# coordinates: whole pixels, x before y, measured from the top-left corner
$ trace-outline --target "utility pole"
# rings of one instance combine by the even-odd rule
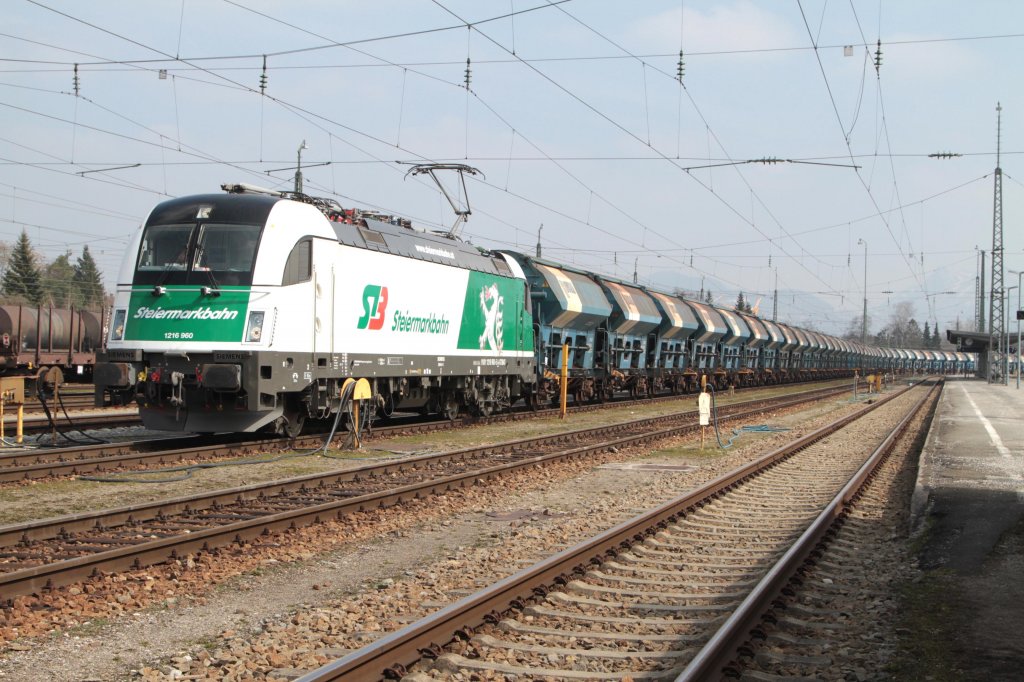
[[[542,255],[541,236],[543,228],[543,223],[541,223],[539,227],[538,232],[536,248],[536,257],[541,259]]]
[[[294,191],[300,195],[303,191],[303,178],[301,170],[301,157],[302,151],[308,148],[305,140],[304,139],[298,149],[298,155],[297,166],[294,181],[295,188]]]
[[[862,336],[861,343],[866,345],[866,329],[867,307],[867,263],[868,259],[867,248],[867,242],[863,239],[858,239],[858,244],[864,245],[864,294],[862,320]]]
[[[778,281],[777,266],[774,273],[775,279],[773,294],[773,305],[772,318],[771,318],[773,322],[777,320],[778,312]]]
[[[993,234],[991,284],[989,318],[989,382],[992,383],[1001,378],[996,375],[1005,365],[1006,343],[1004,319],[1003,264],[1002,176],[1000,161],[1001,143],[1001,104],[997,102],[997,160],[994,176]],[[1004,373],[999,382],[1005,384],[1008,380]]]

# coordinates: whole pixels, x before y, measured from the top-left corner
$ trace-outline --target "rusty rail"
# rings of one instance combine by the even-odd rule
[[[694,508],[780,461],[821,440],[900,395],[903,391],[881,398],[872,404],[810,433],[693,491],[561,552],[382,638],[367,646],[301,677],[298,682],[327,682],[333,680],[362,681],[399,678],[408,673],[410,667],[425,655],[437,656],[443,646],[460,638],[468,638],[475,628],[487,622],[497,623],[505,613],[523,608],[530,599],[544,596],[554,586],[567,584],[574,575],[583,575],[590,565],[600,563],[663,529]]]
[[[698,429],[691,419],[687,423],[611,439],[463,473],[224,525],[30,568],[0,574],[0,598],[9,598],[79,581],[102,571],[121,571],[158,563],[187,554],[254,539],[259,536],[317,523],[367,509],[392,506],[402,502],[501,477],[518,470],[667,438]],[[362,477],[385,475],[432,461],[467,460],[480,454],[504,453],[573,441],[584,435],[610,435],[638,424],[655,424],[671,417],[653,418],[450,452],[406,458],[400,461],[235,488],[157,502],[0,527],[0,547],[76,533],[88,533],[141,520],[173,516],[230,502],[270,497],[344,481],[357,481]],[[764,410],[753,410],[721,418],[740,419],[757,414]],[[795,404],[816,399],[804,396],[789,402]],[[775,400],[770,409],[778,409],[786,405]]]
[[[822,543],[826,535],[837,521],[848,514],[853,503],[879,466],[883,463],[912,421],[937,392],[941,392],[943,383],[941,379],[925,394],[873,452],[850,480],[793,545],[759,582],[750,593],[676,679],[676,682],[695,682],[719,677],[728,677],[728,670],[744,645],[750,640],[751,633],[799,569]]]
[[[223,435],[212,438],[208,436],[185,436],[156,440],[142,440],[129,443],[88,444],[65,448],[26,450],[0,454],[0,483],[63,476],[71,476],[124,470],[129,467],[170,464],[186,460],[206,460],[251,455],[257,452],[279,449],[301,449],[314,448],[322,444],[325,434],[314,433],[293,439],[273,436],[254,437],[250,434]],[[375,429],[365,440],[409,433],[426,433],[471,424],[498,423],[506,421],[528,419],[558,411],[552,409],[536,412],[524,412],[494,416],[476,421],[466,422],[437,421],[400,423]],[[795,395],[803,399],[843,392],[838,386],[801,392]],[[599,406],[581,406],[574,409],[599,409],[603,407],[624,406],[651,400],[610,403]],[[348,435],[342,432],[335,440],[340,441]],[[758,399],[745,404],[756,404],[766,399]],[[60,419],[59,427],[66,429]]]

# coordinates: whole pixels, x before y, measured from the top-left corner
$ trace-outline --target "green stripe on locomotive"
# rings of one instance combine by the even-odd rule
[[[125,340],[170,341],[219,341],[237,343],[241,342],[250,298],[250,287],[219,287],[220,295],[215,297],[205,295],[196,287],[180,287],[167,286],[163,295],[155,297],[152,289],[132,291],[126,321]]]

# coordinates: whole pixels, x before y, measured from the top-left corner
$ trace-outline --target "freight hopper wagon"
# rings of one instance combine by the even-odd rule
[[[721,348],[720,343],[729,331],[725,321],[718,310],[708,305],[692,301],[685,302],[692,309],[698,322],[698,329],[692,339],[691,348],[690,365],[694,369],[698,382],[702,376],[706,376],[719,388],[725,388],[729,382],[726,371],[720,367]]]
[[[656,331],[663,321],[662,312],[648,293],[636,287],[598,277],[597,279],[613,307],[607,326],[606,338],[602,339],[602,329],[598,330],[598,348],[603,349],[606,345],[610,363],[609,398],[614,391],[628,391],[632,397],[652,396],[656,388],[654,368],[658,365],[659,342]]]
[[[600,286],[589,275],[549,262],[508,251],[506,256],[524,272],[529,285],[533,316],[532,340],[537,359],[534,398],[535,404],[557,400],[563,360],[563,346],[568,346],[566,360],[567,394],[579,402],[597,400],[607,395],[611,377],[607,344],[607,321],[612,312],[612,307]]]
[[[535,345],[538,359],[538,397],[542,403],[556,398],[562,363],[562,345],[568,345],[567,374],[568,380],[567,393],[578,402],[610,399],[616,392],[625,391],[634,396],[650,395],[662,387],[657,369],[661,361],[661,345],[657,331],[664,322],[662,312],[650,294],[639,287],[537,258],[510,252],[508,256],[516,260],[526,274],[531,290],[535,327]],[[669,363],[673,368],[678,359],[673,353]]]
[[[659,340],[659,348],[654,373],[655,390],[667,389],[671,394],[688,393],[695,389],[698,375],[689,361],[693,338],[699,328],[697,318],[693,310],[684,301],[666,294],[650,291],[649,293],[663,313],[663,321],[656,333]]]
[[[720,377],[724,376],[725,385],[749,385],[753,383],[753,374],[744,364],[744,356],[749,343],[753,337],[749,327],[737,312],[716,309],[726,324],[727,333],[722,340],[718,365],[715,374]]]
[[[782,330],[775,322],[767,320],[760,320],[769,337],[761,350],[764,384],[776,384],[783,380],[781,372],[781,349],[786,343],[786,337]]]
[[[737,313],[750,330],[751,334],[744,348],[743,362],[741,382],[744,385],[764,385],[767,381],[768,374],[765,362],[769,356],[769,347],[773,341],[764,322],[753,315]]]
[[[509,256],[489,254],[445,236],[413,230],[406,221],[344,210],[332,201],[236,186],[223,186],[229,193],[182,197],[158,205],[134,239],[119,275],[108,349],[96,369],[97,400],[126,394],[135,398],[148,428],[197,432],[274,430],[295,435],[307,419],[328,419],[342,408],[342,388],[347,379],[368,379],[376,411],[415,410],[456,416],[462,409],[485,415],[534,392],[533,327],[524,272]]]

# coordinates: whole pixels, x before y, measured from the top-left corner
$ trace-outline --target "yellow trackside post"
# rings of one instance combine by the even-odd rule
[[[569,346],[567,342],[563,344],[561,359],[561,366],[560,405],[560,418],[565,420],[567,412],[567,394],[568,372],[568,362]]]
[[[22,444],[24,439],[23,428],[24,404],[24,377],[6,377],[0,379],[0,443],[5,437],[5,428],[3,423],[4,409],[7,404],[15,404],[17,409],[16,435],[18,444]]]

